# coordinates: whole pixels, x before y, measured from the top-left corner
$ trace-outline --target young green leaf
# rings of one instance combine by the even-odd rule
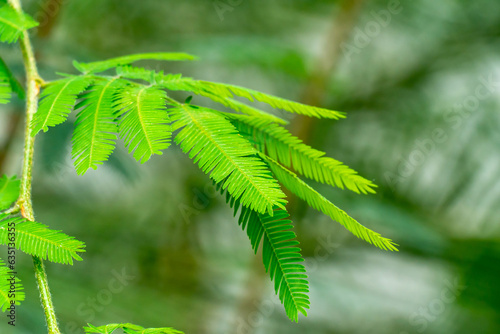
[[[345,113],[307,105],[277,97],[247,88],[227,84],[205,81],[195,80],[190,83],[193,89],[192,91],[202,93],[209,97],[217,97],[218,102],[223,98],[232,98],[236,96],[244,97],[250,101],[259,101],[267,104],[274,108],[284,110],[293,113],[314,117],[321,118],[336,119],[345,118]]]
[[[176,61],[196,60],[196,57],[188,54],[182,53],[146,53],[142,54],[137,54],[124,56],[110,59],[103,61],[94,62],[88,63],[82,63],[75,61],[73,63],[74,67],[78,70],[85,74],[102,72],[112,68],[118,67],[118,66],[131,64],[138,61],[145,60],[153,60]]]
[[[69,114],[73,109],[79,94],[89,87],[92,82],[92,78],[85,76],[72,76],[52,82],[42,92],[38,110],[35,114],[31,125],[33,130],[33,135],[35,135],[42,130],[45,132],[48,131],[48,127],[53,127],[66,121]]]
[[[88,327],[84,327],[85,333],[100,334],[111,334],[115,331],[119,329],[128,334],[183,334],[183,332],[176,330],[172,328],[149,328],[147,329],[137,325],[127,323],[125,324],[111,324],[103,326],[98,327],[88,324]]]
[[[9,178],[5,175],[0,178],[0,210],[6,210],[19,198],[20,181],[17,177],[13,176],[14,177]]]
[[[134,158],[142,163],[146,162],[154,154],[162,155],[162,151],[170,146],[171,130],[170,122],[165,106],[166,95],[164,91],[156,87],[136,86],[130,86],[118,92],[116,96],[116,108],[120,109],[117,113],[119,120],[119,129],[120,137],[124,139],[126,145],[129,149],[129,153],[135,150],[134,154]]]
[[[230,115],[235,126],[241,134],[248,138],[251,142],[258,143],[257,148],[261,151],[288,168],[293,168],[298,173],[316,181],[338,187],[342,189],[346,188],[357,193],[376,193],[372,188],[377,187],[370,181],[361,176],[355,171],[339,161],[329,157],[325,157],[325,153],[315,149],[305,144],[298,138],[289,133],[286,129],[279,125],[266,122],[264,120],[243,115]]]
[[[273,207],[277,206],[283,208],[286,201],[285,196],[263,162],[256,155],[256,151],[249,142],[240,136],[232,124],[217,112],[191,105],[181,105],[169,110],[173,125],[173,131],[180,130],[174,139],[181,148],[206,173],[217,183],[222,182],[223,189],[227,189],[232,196],[240,200],[242,204],[260,213],[268,212],[272,214]]]
[[[226,200],[234,210],[235,216],[240,209],[238,224],[246,231],[255,254],[261,243],[263,244],[263,262],[266,271],[274,282],[275,291],[285,308],[287,316],[293,321],[298,321],[298,312],[308,316],[306,311],[310,304],[308,295],[309,291],[306,270],[300,262],[304,261],[300,253],[299,242],[295,240],[296,236],[292,230],[293,226],[286,211],[275,207],[273,215],[267,213],[261,214],[241,205],[239,201],[226,192]],[[220,184],[215,185],[220,189]]]
[[[16,305],[20,305],[21,302],[25,300],[25,294],[24,289],[18,277],[12,274],[12,270],[0,259],[0,307],[3,313],[10,307],[12,302]]]
[[[303,181],[294,173],[290,171],[269,157],[265,157],[272,171],[278,180],[289,190],[300,198],[308,203],[313,208],[324,213],[334,220],[338,222],[357,237],[384,250],[397,251],[396,244],[390,239],[386,238],[362,225],[352,218],[345,212],[337,207],[332,203]]]
[[[9,5],[7,4],[0,7],[0,41],[10,43],[16,42],[24,31],[28,29],[33,28],[39,24],[28,15],[17,11]]]
[[[13,75],[3,60],[0,57],[0,104],[5,104],[9,102],[11,97],[11,92],[16,92],[20,99],[24,99],[24,91],[22,87],[17,80]]]
[[[54,262],[65,264],[73,264],[73,260],[81,261],[83,259],[77,254],[84,251],[85,244],[59,231],[52,230],[40,223],[29,221],[23,218],[0,214],[0,244],[6,245],[14,242],[16,248],[28,254]],[[15,239],[10,235],[15,226]]]
[[[115,147],[116,133],[118,129],[115,119],[114,111],[116,110],[113,100],[116,93],[122,89],[127,84],[118,78],[114,78],[106,81],[97,83],[87,92],[82,95],[83,101],[79,103],[74,109],[83,108],[77,115],[72,141],[73,145],[72,152],[72,156],[75,161],[76,172],[80,175],[84,174],[90,168],[97,169],[97,166],[108,160]]]

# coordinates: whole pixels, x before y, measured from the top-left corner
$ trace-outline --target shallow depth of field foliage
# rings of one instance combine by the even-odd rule
[[[124,330],[138,332],[148,327],[173,327],[187,333],[418,333],[499,333],[500,325],[498,274],[500,229],[498,221],[500,195],[498,147],[500,74],[498,70],[500,6],[491,1],[425,2],[400,1],[401,10],[387,18],[379,13],[388,10],[390,1],[191,2],[90,0],[86,1],[23,1],[24,9],[42,24],[31,31],[40,74],[49,84],[42,92],[40,115],[32,125],[37,132],[33,192],[36,219],[45,225],[18,220],[19,231],[30,231],[18,239],[27,254],[37,254],[43,245],[29,239],[32,234],[58,239],[66,251],[47,249],[46,259],[74,266],[45,262],[62,333],[105,332]],[[23,104],[23,70],[18,47],[4,44],[0,56],[13,74],[0,77],[0,102],[12,101],[0,106],[0,175],[19,175],[22,157]],[[30,257],[19,252],[17,266],[23,288],[15,331],[0,321],[0,333],[38,333],[44,324]],[[107,98],[108,114],[117,122],[101,122],[96,131],[119,133],[116,143],[104,134],[96,143],[97,153],[87,151],[89,119],[101,97]],[[120,60],[113,63],[92,63],[124,55],[157,52],[177,52],[178,62]],[[168,119],[159,118],[155,112],[144,116],[158,127],[148,132],[141,125],[141,110],[164,110],[168,104]],[[295,290],[275,284],[282,275],[276,268],[293,270],[288,280],[301,279]],[[300,253],[294,251],[287,260],[276,258],[278,243],[293,250],[300,241]],[[221,144],[231,157],[232,167],[214,157]],[[265,226],[286,229],[293,220],[294,229],[273,238]],[[321,108],[308,108],[269,97],[273,95]],[[0,188],[15,189],[17,180],[2,178]],[[62,107],[54,109],[56,93],[64,90]],[[0,208],[13,201],[6,190],[0,198]],[[298,324],[289,320],[308,307],[308,317],[301,316]],[[78,95],[88,89],[73,112],[69,113]],[[2,32],[2,41],[13,41],[14,33]],[[247,184],[249,175],[269,182]],[[0,216],[0,226],[7,226],[12,217]],[[270,173],[287,189],[283,194]],[[308,288],[300,273],[306,269]],[[383,252],[394,247],[396,241],[399,252]],[[172,139],[157,134],[173,132]],[[241,157],[251,157],[249,166]],[[360,173],[355,174],[339,161]],[[227,168],[233,168],[228,180]]]

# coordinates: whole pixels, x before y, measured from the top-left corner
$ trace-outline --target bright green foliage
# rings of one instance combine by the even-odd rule
[[[37,117],[34,118],[32,125],[34,135],[43,130],[44,132],[48,131],[48,126],[52,127],[65,122],[69,114],[72,110],[79,94],[83,92],[92,82],[92,78],[85,76],[72,76],[50,83],[43,91],[37,113]]]
[[[25,297],[25,293],[19,279],[15,276],[11,274],[12,270],[0,259],[0,307],[3,313],[10,307],[12,301],[14,301],[16,305],[20,305],[21,301],[24,301]],[[12,282],[14,284],[15,288],[11,290],[11,280],[14,276],[14,282]],[[15,293],[15,295],[11,295],[13,290]]]
[[[247,231],[253,250],[256,253],[262,240],[263,254],[263,261],[266,271],[274,282],[275,291],[285,308],[287,314],[290,319],[298,322],[298,311],[307,316],[306,308],[308,310],[310,304],[308,294],[309,291],[305,267],[299,263],[304,261],[300,253],[299,242],[295,240],[296,236],[292,230],[293,226],[288,213],[284,210],[277,208],[276,207],[272,216],[267,213],[261,214],[242,206],[238,222],[242,229]],[[228,200],[233,207],[236,213],[240,207],[240,202],[228,197]]]
[[[183,334],[183,332],[170,328],[150,328],[146,329],[140,326],[132,324],[111,324],[103,326],[98,327],[88,324],[88,327],[84,327],[85,333],[102,334],[110,334],[119,329],[123,330],[124,333],[129,334]]]
[[[344,114],[340,112],[306,105],[299,103],[276,97],[250,89],[237,86],[206,81],[193,81],[193,87],[199,92],[206,92],[207,97],[215,96],[228,98],[232,98],[236,95],[247,99],[252,102],[256,100],[267,104],[274,108],[284,110],[289,112],[313,117],[333,119],[345,118]]]
[[[149,53],[145,54],[137,54],[114,58],[108,60],[89,63],[80,63],[74,60],[73,66],[80,71],[85,74],[102,72],[115,67],[122,65],[127,65],[138,61],[145,60],[156,60],[177,61],[194,60],[197,58],[189,54],[181,53]]]
[[[6,210],[19,198],[20,181],[16,176],[9,178],[5,175],[0,178],[0,210]]]
[[[119,130],[120,136],[125,142],[129,149],[129,153],[135,150],[134,157],[137,161],[146,162],[154,154],[162,155],[161,150],[166,149],[170,146],[171,130],[170,121],[166,109],[166,95],[164,91],[156,87],[136,86],[129,86],[118,93],[116,97],[119,120]]]
[[[183,104],[170,110],[174,131],[181,129],[175,138],[176,143],[180,145],[181,149],[193,159],[206,174],[210,173],[211,178],[216,182],[222,184],[222,188],[227,190],[233,197],[240,200],[243,205],[261,213],[268,212],[272,213],[273,207],[277,206],[283,208],[286,203],[284,194],[280,189],[277,181],[273,179],[265,164],[257,157],[255,157],[256,152],[249,142],[242,138],[231,123],[217,112],[213,112],[206,108]]]
[[[325,153],[312,148],[304,143],[298,138],[289,133],[286,129],[276,124],[272,124],[255,117],[250,117],[243,115],[233,115],[236,121],[234,123],[240,132],[250,138],[252,142],[256,143],[260,151],[268,155],[273,159],[278,161],[288,168],[292,168],[300,174],[316,181],[338,187],[342,189],[345,187],[357,193],[374,193],[373,187],[376,187],[372,182],[358,175],[357,172],[333,158],[325,157]]]
[[[19,13],[9,5],[7,4],[0,7],[0,41],[10,43],[16,42],[24,31],[28,29],[32,28],[38,25],[38,23],[26,14]]]
[[[357,237],[366,241],[382,249],[386,250],[397,251],[395,244],[389,239],[382,237],[380,234],[373,231],[360,224],[346,213],[337,207],[332,203],[303,181],[297,177],[298,176],[270,158],[265,158],[274,174],[281,183],[288,189],[300,198],[307,202],[310,206],[330,216],[333,220],[337,221]]]
[[[72,141],[73,143],[72,156],[75,161],[76,170],[79,175],[83,174],[90,168],[97,169],[97,165],[101,164],[108,159],[115,146],[116,133],[118,128],[114,120],[114,104],[113,102],[114,94],[118,88],[122,88],[125,84],[120,80],[114,77],[114,79],[102,81],[94,85],[90,91],[81,96],[84,100],[76,105],[75,109],[84,108],[78,113]]]
[[[16,92],[21,99],[25,98],[24,97],[24,90],[12,74],[2,59],[0,57],[0,104],[5,104],[9,102],[11,97],[11,92]]]
[[[15,238],[15,247],[25,253],[54,262],[65,264],[73,264],[73,260],[81,261],[83,259],[77,254],[84,251],[84,243],[73,238],[59,231],[51,230],[44,225],[36,222],[29,221],[23,218],[0,214],[0,243],[5,245],[9,243],[9,227],[15,226],[16,237]]]
[[[394,243],[360,224],[300,179],[293,171],[319,182],[360,193],[373,193],[375,185],[341,163],[306,145],[283,127],[287,122],[273,115],[236,100],[235,97],[243,97],[251,101],[259,101],[289,112],[321,118],[338,119],[345,117],[343,113],[305,105],[241,87],[183,77],[179,74],[166,74],[128,65],[136,61],[149,59],[168,60],[188,60],[191,56],[180,54],[141,54],[112,59],[107,61],[85,64],[75,62],[75,66],[85,74],[79,77],[69,76],[50,84],[45,88],[38,113],[32,125],[36,132],[64,122],[71,110],[82,108],[78,113],[73,136],[73,155],[77,172],[82,174],[107,160],[114,148],[117,133],[137,160],[143,163],[169,147],[173,132],[177,144],[226,194],[235,211],[242,210],[238,222],[247,232],[255,252],[262,242],[264,265],[274,283],[275,289],[290,319],[297,321],[299,312],[305,314],[309,306],[307,278],[298,246],[285,206],[287,202],[278,182],[316,209],[336,220],[356,236],[382,249],[397,250]],[[177,101],[168,96],[168,91],[185,91],[209,98],[235,112],[224,112],[190,104]],[[112,327],[89,328],[97,333],[107,333],[120,327],[130,334],[139,330],[126,325],[108,325]],[[90,74],[104,71],[115,67],[117,75],[112,77]],[[82,100],[72,107],[77,99]]]

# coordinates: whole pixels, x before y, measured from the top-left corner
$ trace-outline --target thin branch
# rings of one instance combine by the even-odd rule
[[[35,113],[37,112],[40,87],[42,81],[39,76],[33,51],[29,37],[28,32],[24,31],[20,39],[20,47],[21,47],[26,74],[27,93],[26,98],[26,128],[25,133],[24,156],[21,181],[20,196],[16,204],[20,209],[22,216],[30,221],[34,221],[34,214],[32,206],[31,194],[34,147],[34,137],[30,126]],[[47,323],[49,334],[60,334],[48,284],[48,280],[42,260],[37,257],[33,257],[35,273],[41,300]],[[9,0],[10,5],[20,13],[24,13],[22,11],[20,0]]]

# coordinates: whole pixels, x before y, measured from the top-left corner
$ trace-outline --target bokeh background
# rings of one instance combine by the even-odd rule
[[[331,156],[342,161],[378,184],[377,195],[359,195],[317,184],[322,193],[362,223],[399,243],[399,253],[386,253],[355,238],[335,222],[292,198],[289,206],[309,271],[312,310],[296,324],[288,320],[258,257],[222,199],[214,193],[208,178],[175,146],[143,166],[135,162],[120,143],[110,162],[80,178],[74,171],[70,157],[70,142],[73,120],[37,137],[33,191],[36,219],[88,243],[83,260],[72,267],[46,263],[52,291],[63,334],[82,333],[81,327],[88,322],[99,325],[115,322],[132,322],[148,327],[172,326],[187,333],[401,333],[500,333],[500,111],[500,2],[491,0],[421,1],[229,0],[213,1],[131,0],[23,0],[25,9],[42,23],[32,34],[41,75],[47,80],[55,79],[55,72],[75,73],[71,60],[92,61],[133,53],[157,51],[189,52],[202,58],[199,62],[143,65],[187,76],[242,85],[290,99],[346,112],[348,117],[342,121],[314,120],[277,113],[290,121],[290,131]],[[0,173],[16,174],[20,171],[22,144],[22,101],[16,100],[0,110]],[[0,333],[44,333],[44,319],[35,284],[30,256],[18,255],[18,270],[28,297],[18,310],[17,327],[13,330],[0,320]],[[21,80],[23,73],[16,45],[0,47],[1,56]]]

